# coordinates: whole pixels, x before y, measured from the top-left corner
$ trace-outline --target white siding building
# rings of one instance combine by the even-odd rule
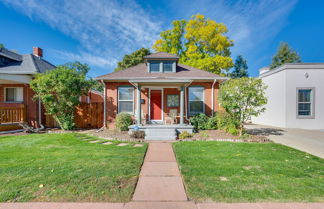
[[[300,63],[296,64],[285,64],[275,69],[271,70],[264,68],[260,69],[260,73],[259,78],[268,86],[266,93],[268,100],[266,107],[266,111],[256,118],[252,118],[252,122],[258,124],[267,125],[285,128],[319,129],[324,129],[324,63]]]

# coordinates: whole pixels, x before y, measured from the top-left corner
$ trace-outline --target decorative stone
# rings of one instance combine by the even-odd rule
[[[90,143],[97,143],[101,141],[99,140],[93,140],[95,141],[90,141]]]
[[[227,181],[229,180],[225,177],[221,176],[219,177],[221,181]]]
[[[127,143],[121,143],[116,146],[127,146],[129,144]]]
[[[101,144],[105,145],[109,145],[114,143],[111,142],[105,142]]]
[[[143,147],[143,144],[135,144],[134,147]]]

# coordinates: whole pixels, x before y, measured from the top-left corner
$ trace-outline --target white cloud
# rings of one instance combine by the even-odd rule
[[[80,42],[80,50],[77,55],[66,51],[62,54],[72,58],[84,59],[81,62],[88,62],[96,66],[108,66],[112,63],[116,63],[116,59],[121,57],[124,53],[128,53],[140,47],[150,47],[153,42],[157,37],[161,30],[160,23],[147,14],[134,0],[126,0],[122,1],[116,0],[109,1],[105,0],[98,0],[94,1],[90,0],[51,0],[44,2],[36,0],[3,0],[7,5],[12,7],[34,20],[42,21],[54,28],[59,30]]]

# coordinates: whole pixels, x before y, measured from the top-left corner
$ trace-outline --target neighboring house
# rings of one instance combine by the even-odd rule
[[[268,99],[268,103],[265,107],[266,111],[256,118],[252,118],[252,122],[260,124],[280,127],[285,128],[319,129],[324,129],[324,63],[298,63],[296,64],[285,64],[272,70],[265,68],[260,69],[260,75],[259,77],[268,87],[266,91],[266,95]]]
[[[34,94],[29,85],[30,81],[36,73],[43,73],[56,67],[42,58],[42,49],[34,46],[33,50],[33,54],[26,54],[22,55],[4,48],[0,48],[0,131],[4,129],[4,125],[17,125],[17,123],[23,121],[35,127],[39,127],[39,124],[43,118],[41,108],[38,102],[32,100]]]
[[[163,52],[159,52],[144,57],[144,63],[119,71],[97,77],[96,80],[100,81],[105,83],[106,107],[106,116],[108,128],[115,128],[115,123],[116,115],[121,112],[126,112],[134,116],[135,121],[141,128],[150,126],[143,126],[146,124],[154,124],[158,125],[165,124],[179,124],[179,127],[185,127],[188,122],[188,117],[201,113],[211,116],[215,112],[219,110],[218,94],[219,88],[219,84],[228,78],[178,63],[180,57]]]

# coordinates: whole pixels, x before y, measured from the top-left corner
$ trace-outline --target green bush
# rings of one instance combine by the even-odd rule
[[[192,134],[188,133],[190,132],[184,131],[179,134],[179,139],[185,139],[193,137],[192,136]]]
[[[197,115],[190,117],[189,122],[193,125],[195,130],[206,130],[208,121],[209,118],[204,114],[197,114]]]
[[[224,130],[229,133],[233,135],[237,135],[238,134],[238,130],[237,128],[239,123],[228,113],[224,111],[221,111],[217,113],[217,125],[218,129]]]
[[[207,130],[216,130],[218,128],[217,123],[217,118],[218,117],[214,116],[209,118],[208,119],[206,127]]]
[[[126,131],[128,130],[128,126],[132,125],[133,121],[131,115],[127,113],[121,112],[123,113],[119,113],[116,118],[116,128],[121,131]]]
[[[205,131],[201,132],[200,135],[201,139],[206,141],[209,137],[209,134]]]

